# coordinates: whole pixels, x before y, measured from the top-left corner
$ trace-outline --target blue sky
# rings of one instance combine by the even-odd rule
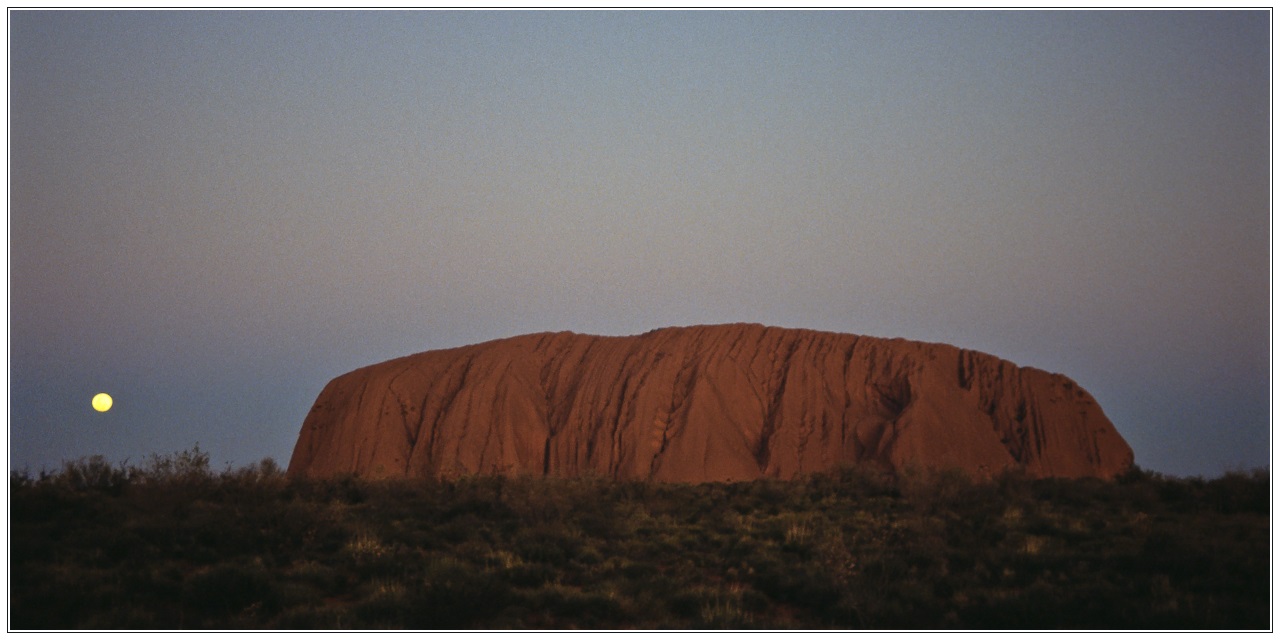
[[[288,459],[304,415],[327,380],[355,367],[417,352],[550,329],[623,336],[666,326],[740,321],[950,343],[1071,376],[1096,397],[1145,468],[1178,475],[1206,475],[1270,465],[1270,12],[1250,12],[62,12],[10,11],[9,442],[11,467],[36,469],[91,454],[131,460],[199,445],[220,465]],[[114,395],[116,408],[97,415],[88,402],[98,390]]]

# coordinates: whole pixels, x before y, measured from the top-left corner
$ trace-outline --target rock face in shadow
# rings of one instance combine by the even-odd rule
[[[877,463],[891,469],[958,469],[980,477],[1019,467],[1032,476],[1112,478],[1132,467],[1134,454],[1091,396],[1068,378],[948,345],[751,325],[726,325],[663,329],[632,337],[602,337],[563,333],[532,334],[453,349],[425,352],[358,369],[329,382],[305,420],[287,471],[292,476],[318,477],[349,473],[372,478],[488,474],[578,476],[686,482],[789,478],[855,463]]]

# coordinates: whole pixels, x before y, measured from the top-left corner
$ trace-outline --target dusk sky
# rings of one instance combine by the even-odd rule
[[[1168,474],[1213,476],[1270,465],[1270,12],[50,12],[10,10],[9,16],[9,451],[11,468],[36,470],[92,454],[134,462],[200,445],[218,469],[272,458],[285,465],[312,401],[330,379],[352,369],[407,354],[541,331],[628,335],[668,326],[742,322],[949,343],[1069,376],[1094,395],[1145,468]],[[115,408],[97,414],[89,402],[98,391],[113,395]]]

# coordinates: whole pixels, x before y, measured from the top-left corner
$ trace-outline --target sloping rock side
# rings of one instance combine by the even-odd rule
[[[686,482],[789,478],[858,462],[878,463],[892,469],[959,469],[981,477],[1017,467],[1034,476],[1111,478],[1131,468],[1134,454],[1092,397],[1069,378],[948,345],[744,324],[662,329],[632,337],[604,337],[562,333],[535,334],[413,355],[358,369],[332,380],[320,394],[303,425],[289,465],[290,476],[320,477],[346,473],[375,478],[486,474],[580,476]]]

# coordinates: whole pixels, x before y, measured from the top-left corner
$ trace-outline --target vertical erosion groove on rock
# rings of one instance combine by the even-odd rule
[[[1134,454],[1091,396],[1068,378],[948,345],[742,324],[663,329],[631,337],[603,337],[561,333],[520,336],[465,347],[421,353],[358,369],[329,382],[305,420],[289,466],[290,475],[312,477],[347,474],[373,478],[485,474],[582,476],[684,482],[749,480],[764,477],[790,478],[852,464],[875,464],[891,470],[957,469],[981,477],[1017,468],[1033,476],[1112,478],[1132,467]]]

